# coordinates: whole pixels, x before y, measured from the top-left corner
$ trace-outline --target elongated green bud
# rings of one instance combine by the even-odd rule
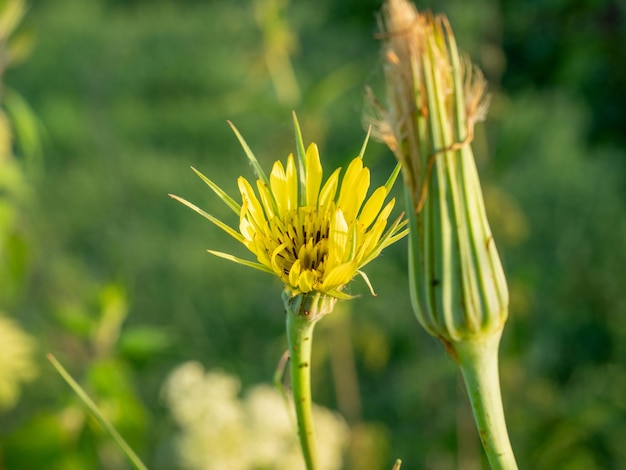
[[[373,121],[375,134],[389,145],[402,165],[407,197],[411,233],[409,254],[410,258],[411,296],[416,315],[425,329],[449,346],[458,341],[501,332],[507,317],[508,295],[506,280],[486,216],[481,190],[471,145],[475,122],[484,118],[488,104],[485,81],[480,71],[465,58],[460,57],[450,25],[445,17],[418,13],[414,6],[405,0],[391,0],[384,6],[382,23],[384,44],[385,78],[387,85],[387,107],[378,107],[379,115]]]
[[[501,398],[498,374],[498,345],[508,313],[508,290],[502,267],[486,217],[483,199],[471,145],[475,122],[484,118],[487,109],[486,84],[481,72],[467,59],[460,58],[450,25],[445,17],[419,13],[408,0],[388,0],[384,7],[382,21],[387,99],[385,109],[372,97],[373,109],[379,113],[373,120],[374,135],[387,143],[403,166],[410,232],[409,255],[410,292],[413,308],[419,321],[428,332],[440,339],[461,370],[484,448],[493,470],[516,470],[517,466],[508,437]]]

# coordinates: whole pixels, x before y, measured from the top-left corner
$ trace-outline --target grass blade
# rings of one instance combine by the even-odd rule
[[[67,371],[56,359],[51,353],[46,356],[61,376],[68,384],[78,396],[101,426],[108,432],[135,468],[139,470],[148,470],[147,468],[109,421],[107,421],[95,404],[80,385],[77,383]]]

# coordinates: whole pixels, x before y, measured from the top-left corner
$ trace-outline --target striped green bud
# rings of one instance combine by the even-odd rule
[[[501,263],[487,219],[478,175],[471,145],[475,123],[485,117],[488,105],[485,81],[482,74],[469,60],[459,54],[453,33],[446,17],[419,13],[413,5],[405,0],[389,0],[384,7],[381,22],[382,29],[384,70],[387,92],[387,104],[382,106],[372,98],[375,117],[371,119],[375,135],[388,144],[402,165],[410,224],[410,284],[412,304],[419,321],[428,332],[443,341],[449,351],[456,357],[454,344],[466,340],[474,341],[500,334],[507,318],[508,306],[508,289]]]

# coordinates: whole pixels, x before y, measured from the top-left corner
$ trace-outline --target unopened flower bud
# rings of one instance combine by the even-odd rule
[[[469,60],[459,55],[452,30],[445,16],[419,13],[413,5],[405,0],[389,0],[383,9],[382,28],[384,71],[388,101],[384,107],[372,98],[375,116],[370,119],[375,135],[388,144],[402,165],[407,197],[411,233],[409,250],[412,303],[418,319],[426,330],[443,341],[451,353],[455,342],[500,334],[507,318],[508,290],[502,267],[486,216],[482,194],[471,145],[475,123],[484,118],[488,105],[485,81],[482,74]]]

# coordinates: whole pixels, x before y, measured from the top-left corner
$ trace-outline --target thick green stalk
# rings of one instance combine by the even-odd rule
[[[492,470],[517,470],[517,466],[508,435],[501,397],[498,370],[498,350],[501,332],[497,332],[487,337],[482,336],[474,341],[468,340],[458,342],[453,345],[454,352],[463,376],[482,444],[491,466]]]
[[[285,291],[283,297],[286,313],[287,338],[289,347],[291,383],[298,428],[299,439],[307,469],[308,470],[319,470],[319,465],[312,412],[311,383],[310,377],[311,365],[311,355],[314,327],[318,320],[333,309],[336,300],[317,293],[311,294],[302,294],[292,297],[289,292]]]
[[[297,420],[300,443],[305,461],[308,470],[318,469],[318,464],[316,442],[313,424],[310,377],[311,355],[311,348],[315,323],[310,321],[299,312],[287,312],[287,331],[289,343],[291,381]]]

